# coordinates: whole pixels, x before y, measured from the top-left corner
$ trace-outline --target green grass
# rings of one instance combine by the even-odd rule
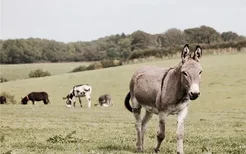
[[[1,125],[0,129],[1,153],[11,151],[17,154],[30,153],[47,154],[53,154],[57,153],[62,154],[107,153],[134,153],[136,136],[133,115],[125,109],[123,101],[128,89],[130,79],[134,71],[142,65],[174,66],[181,60],[176,59],[128,65],[112,68],[82,72],[78,73],[72,73],[40,78],[12,81],[0,84],[1,89],[0,92],[5,91],[14,94],[19,103],[21,97],[32,91],[38,91],[45,90],[50,94],[51,105],[45,105],[40,102],[35,105],[5,105],[0,105],[0,121]],[[191,102],[188,117],[185,124],[185,132],[184,149],[186,153],[191,154],[210,153],[223,154],[227,153],[240,154],[246,153],[246,103],[246,68],[246,53],[239,53],[235,54],[228,54],[216,56],[209,55],[204,57],[201,61],[203,67],[203,71],[201,87],[201,96],[196,100]],[[92,85],[92,104],[97,103],[98,96],[105,93],[111,94],[115,105],[110,108],[105,108],[93,107],[88,110],[86,101],[83,97],[83,101],[84,108],[80,108],[78,104],[75,108],[67,108],[62,98],[67,94],[74,84],[88,83]],[[176,116],[169,116],[167,124],[166,137],[161,147],[161,153],[176,153]],[[148,129],[145,136],[145,153],[152,153],[156,140],[156,135],[158,123],[158,116],[154,116],[148,125]],[[68,139],[66,136],[70,133],[75,133]],[[74,140],[70,143],[69,139]]]
[[[33,70],[40,69],[44,69],[42,70],[48,71],[53,75],[61,74],[66,73],[71,71],[76,67],[83,65],[87,66],[88,64],[89,66],[90,62],[73,62],[75,63],[69,62],[71,63],[44,63],[26,64],[16,64],[4,65],[0,65],[0,77],[3,77],[9,80],[15,80],[24,79],[28,78],[28,74]]]

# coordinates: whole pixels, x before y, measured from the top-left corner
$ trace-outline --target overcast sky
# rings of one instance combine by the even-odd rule
[[[141,30],[152,34],[164,32],[171,28],[177,28],[182,30],[189,28],[197,27],[204,25],[215,28],[218,32],[233,31],[241,35],[246,36],[246,0],[0,0],[1,15],[1,34],[0,32],[1,39],[26,38],[32,37],[37,38],[43,38],[66,42],[83,41],[91,41],[108,35],[125,33],[129,34],[137,30]]]

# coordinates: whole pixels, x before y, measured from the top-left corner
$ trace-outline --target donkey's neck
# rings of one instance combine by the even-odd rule
[[[168,74],[166,89],[165,95],[164,97],[168,98],[168,103],[174,103],[176,104],[180,102],[184,99],[186,98],[187,94],[186,89],[185,91],[185,86],[182,84],[181,79],[181,74],[182,76],[181,69],[182,64],[180,64],[172,69]]]

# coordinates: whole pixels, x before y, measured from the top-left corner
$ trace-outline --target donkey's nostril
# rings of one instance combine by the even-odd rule
[[[190,92],[189,96],[191,100],[195,100],[197,97],[198,99],[198,97],[200,94],[200,92]]]

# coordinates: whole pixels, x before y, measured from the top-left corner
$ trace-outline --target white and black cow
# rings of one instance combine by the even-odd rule
[[[91,106],[91,98],[90,96],[92,91],[92,87],[90,85],[86,84],[81,84],[83,85],[77,85],[72,88],[69,94],[65,97],[62,99],[66,99],[66,103],[67,107],[71,107],[73,103],[74,108],[75,107],[76,99],[77,96],[79,99],[79,101],[82,108],[82,102],[80,97],[86,97],[88,102],[88,108],[92,107]]]

